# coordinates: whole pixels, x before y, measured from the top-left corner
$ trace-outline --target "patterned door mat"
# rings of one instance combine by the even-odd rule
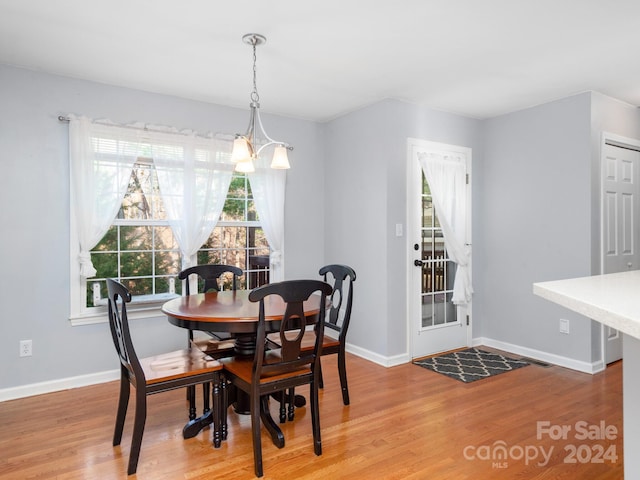
[[[510,359],[502,355],[485,351],[475,348],[471,348],[465,350],[453,352],[429,358],[414,361],[413,363],[420,366],[467,383],[486,378],[510,371],[527,366],[528,362],[521,360]]]

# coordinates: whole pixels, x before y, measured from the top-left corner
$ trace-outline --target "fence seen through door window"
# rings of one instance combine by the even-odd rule
[[[430,189],[423,173],[422,180],[422,251],[421,255],[422,263],[422,283],[421,287],[422,303],[422,327],[426,328],[456,322],[456,308],[451,302],[453,292],[453,283],[456,267],[455,263],[448,257],[444,243],[443,232],[433,205]]]

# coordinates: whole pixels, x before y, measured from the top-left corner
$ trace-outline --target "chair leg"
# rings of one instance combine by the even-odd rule
[[[124,426],[130,393],[130,382],[123,372],[121,375],[119,399],[118,404],[115,426],[113,440],[113,446],[120,445]]]
[[[286,421],[286,402],[287,398],[286,391],[282,390],[284,391],[277,392],[279,393],[279,406],[280,404],[279,413],[279,419],[280,423],[285,423]]]
[[[252,431],[254,455],[254,468],[256,477],[262,477],[263,475],[262,455],[261,446],[261,427],[260,404],[261,400],[260,395],[256,394],[251,395],[250,403]]]
[[[295,404],[295,388],[293,387],[289,389],[288,394],[288,418],[289,422],[294,420]],[[285,392],[283,392],[284,396]]]
[[[146,418],[146,393],[143,387],[136,388],[136,400],[134,424],[128,468],[128,476],[136,473],[139,456]]]
[[[346,356],[345,352],[342,348],[338,354],[338,365],[339,375],[343,399],[343,403],[345,406],[350,404],[347,380],[346,363]]]
[[[227,414],[229,403],[227,384],[227,379],[223,374],[221,377],[221,411],[220,409],[221,417],[221,430],[222,440],[227,440]]]
[[[196,395],[195,386],[191,386],[187,387],[187,396],[189,403],[189,420],[194,420],[196,417]]]
[[[312,426],[314,446],[314,453],[319,457],[322,453],[321,437],[320,428],[319,410],[318,387],[318,383],[314,380],[310,385],[310,402],[312,418]]]
[[[202,384],[203,394],[203,415],[209,412],[210,410],[210,385],[208,382]]]
[[[196,389],[191,387],[187,387],[187,393],[186,398],[190,405],[192,404],[193,395],[192,394],[194,390]],[[188,330],[188,341],[187,348],[190,349],[192,348],[193,332],[192,330]],[[192,418],[189,419],[192,420]]]
[[[217,371],[214,375],[214,379],[212,391],[213,413],[213,431],[214,429],[213,440],[214,448],[218,448],[221,446],[222,436],[222,410],[221,393],[220,376]]]
[[[323,378],[322,371],[321,362],[318,362],[319,381],[318,385],[320,389],[324,388],[323,382]]]

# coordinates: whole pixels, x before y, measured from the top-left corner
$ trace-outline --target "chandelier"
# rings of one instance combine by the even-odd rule
[[[236,163],[235,170],[239,172],[255,172],[254,162],[265,148],[274,146],[271,168],[276,169],[289,169],[290,165],[288,159],[287,150],[294,150],[287,143],[274,140],[267,135],[261,122],[259,98],[256,81],[256,47],[266,42],[266,38],[261,34],[250,33],[242,37],[243,42],[253,47],[253,89],[250,95],[250,119],[248,129],[244,135],[237,134],[233,144],[232,161]]]

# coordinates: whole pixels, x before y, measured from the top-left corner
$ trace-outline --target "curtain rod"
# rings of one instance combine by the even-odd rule
[[[95,122],[98,123],[109,126],[113,126],[121,128],[126,128],[138,130],[155,131],[167,133],[161,130],[152,130],[148,129],[146,125],[143,127],[139,127],[128,125],[120,125],[108,123],[103,123],[99,121]],[[60,115],[56,118],[61,122],[68,123],[70,122],[70,118],[65,116]],[[168,132],[171,133],[181,133],[179,132]]]
[[[98,121],[95,123],[99,123],[108,126],[115,126],[121,128],[126,128],[136,130],[142,130],[152,132],[175,134],[187,136],[191,134],[177,131],[147,128],[146,124],[144,127],[139,127],[127,125],[115,125],[108,123],[103,123]],[[214,136],[207,136],[195,133],[195,136],[202,138],[209,139],[213,139],[232,140],[236,136],[228,134],[217,134]],[[69,123],[71,118],[61,115],[60,114],[57,118],[59,122]]]

